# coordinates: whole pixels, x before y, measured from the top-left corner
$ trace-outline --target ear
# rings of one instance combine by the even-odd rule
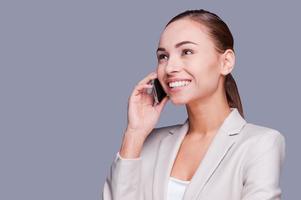
[[[233,50],[229,49],[228,49],[222,54],[221,59],[221,74],[225,75],[225,76],[230,73],[233,69],[235,64],[235,54]]]

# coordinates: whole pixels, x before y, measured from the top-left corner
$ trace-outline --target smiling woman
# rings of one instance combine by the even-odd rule
[[[222,199],[233,200],[249,200],[254,199],[277,200],[281,199],[280,175],[285,155],[285,138],[280,132],[272,128],[262,126],[247,122],[244,118],[242,105],[236,84],[231,74],[235,64],[234,40],[228,26],[214,13],[202,9],[198,10],[188,10],[172,18],[167,24],[161,35],[157,51],[158,64],[155,72],[151,73],[138,82],[131,94],[128,104],[128,123],[119,152],[117,152],[104,185],[102,196],[104,200],[218,200]],[[154,128],[168,99],[175,105],[185,105],[188,116],[184,123]],[[168,95],[158,104],[153,106],[153,99],[151,95],[145,93],[144,90],[153,87],[147,83],[157,78]]]

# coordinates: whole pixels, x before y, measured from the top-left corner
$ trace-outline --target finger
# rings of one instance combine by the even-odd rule
[[[152,88],[153,86],[149,84],[140,84],[142,85],[137,85],[134,90],[134,95],[139,95],[142,91],[143,93],[144,89]]]
[[[157,78],[157,73],[156,72],[152,72],[149,74],[144,78],[140,81],[139,81],[138,85],[143,84],[147,84],[148,83],[153,79]]]
[[[136,85],[135,90],[141,90],[147,88],[151,88],[154,86],[150,84],[139,84],[141,85]]]
[[[158,105],[159,112],[160,111],[162,110],[164,106],[167,102],[169,100],[169,96],[165,96],[162,100]]]
[[[162,103],[162,105],[166,104],[169,99],[169,96],[165,96],[161,102],[160,102],[159,106],[161,106]]]

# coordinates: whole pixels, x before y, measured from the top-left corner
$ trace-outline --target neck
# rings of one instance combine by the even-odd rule
[[[227,102],[226,96],[220,95],[223,97],[213,97],[209,100],[199,100],[186,104],[186,109],[188,114],[189,124],[189,129],[187,134],[191,137],[201,138],[210,137],[214,135],[219,127],[221,126],[225,119],[230,113],[231,111],[230,107]]]

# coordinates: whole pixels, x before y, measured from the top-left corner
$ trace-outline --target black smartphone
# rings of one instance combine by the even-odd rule
[[[156,78],[157,79],[153,79],[152,81],[153,87],[154,85],[152,92],[154,99],[154,104],[152,105],[155,105],[161,102],[163,98],[167,95],[164,90],[158,79]]]

